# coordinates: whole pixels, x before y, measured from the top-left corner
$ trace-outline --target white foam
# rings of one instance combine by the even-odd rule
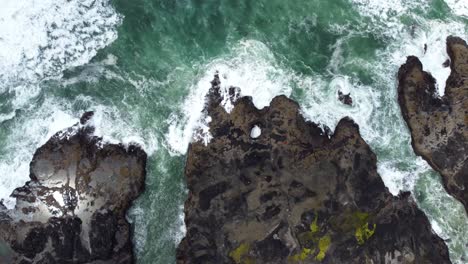
[[[15,116],[16,114],[13,110],[13,112],[6,114],[0,114],[0,124],[5,121],[13,119]]]
[[[114,9],[109,0],[3,0],[0,12],[0,92],[8,92],[14,95],[11,106],[14,110],[11,114],[0,114],[0,122],[8,120],[12,122],[4,151],[6,153],[0,157],[0,170],[5,176],[0,178],[0,199],[5,199],[5,204],[11,208],[15,203],[9,196],[13,189],[22,185],[29,179],[29,163],[36,148],[43,144],[51,136],[60,130],[70,126],[79,121],[75,113],[71,115],[71,106],[48,100],[37,110],[33,100],[42,92],[39,84],[44,78],[59,77],[64,69],[88,63],[96,54],[98,50],[105,47],[117,38],[117,26],[121,24],[122,18]],[[31,116],[17,116],[16,109],[20,109]],[[110,57],[104,62],[112,64],[116,62],[116,57]]]
[[[445,1],[455,14],[459,16],[463,16],[468,17],[468,1],[464,0],[445,0]]]
[[[393,45],[390,45],[391,53],[388,49],[385,53],[392,54],[392,64],[397,65],[401,65],[406,61],[406,57],[410,55],[417,56],[421,61],[426,71],[430,72],[437,81],[439,95],[443,95],[445,90],[445,84],[450,72],[450,68],[443,67],[443,64],[448,58],[445,41],[447,36],[452,35],[464,36],[466,31],[463,23],[452,21],[426,20],[419,17],[413,11],[418,8],[420,12],[426,12],[428,9],[429,2],[425,1],[383,0],[352,0],[360,14],[371,18],[374,23],[373,27],[373,31],[377,31],[394,41]],[[453,8],[454,12],[459,15],[468,14],[468,1],[462,0],[446,0],[447,4]],[[414,18],[417,24],[412,24],[410,31],[402,24],[400,20],[402,16],[408,16]]]
[[[253,102],[258,109],[269,105],[271,100],[276,96],[282,94],[289,96],[293,86],[305,90],[306,99],[300,101],[303,112],[308,119],[329,127],[333,129],[342,117],[351,116],[359,124],[369,124],[375,109],[380,106],[379,93],[370,87],[360,85],[347,76],[336,75],[330,80],[321,76],[305,76],[295,73],[290,69],[285,68],[277,62],[268,47],[259,41],[246,40],[239,43],[233,50],[234,57],[216,59],[211,63],[207,65],[205,73],[196,84],[189,88],[191,92],[182,105],[182,115],[172,115],[169,120],[170,126],[166,137],[166,141],[172,154],[185,154],[189,143],[193,140],[201,140],[208,143],[210,138],[208,123],[210,119],[202,114],[205,103],[205,97],[211,85],[210,83],[215,73],[219,72],[221,84],[221,92],[226,98],[230,87],[240,87],[241,96],[252,96]],[[346,93],[351,93],[353,100],[352,108],[343,104],[336,98],[339,90]],[[372,140],[380,135],[376,132],[374,127],[363,125],[361,129],[366,140]],[[226,110],[230,111],[232,107],[228,100],[224,100]]]
[[[436,173],[426,173],[423,177],[419,179],[419,183],[415,188],[414,193],[418,193],[423,194],[421,198],[417,200],[420,207],[424,210],[430,221],[432,227],[438,236],[444,239],[449,249],[450,257],[453,264],[466,264],[466,260],[468,256],[468,252],[466,249],[466,239],[468,236],[468,216],[463,205],[453,197],[446,192],[441,181],[440,176]]]
[[[375,109],[380,106],[379,93],[370,87],[356,83],[353,79],[347,76],[336,75],[330,81],[321,76],[311,77],[302,77],[303,80],[299,82],[298,86],[305,90],[305,94],[310,95],[301,102],[303,112],[307,119],[319,124],[327,126],[333,130],[341,119],[346,116],[351,117],[356,123],[361,124],[361,133],[366,140],[371,141],[380,136],[370,124],[374,114]],[[349,93],[353,100],[353,103],[351,107],[340,102],[337,97],[338,91]]]
[[[9,197],[14,188],[21,186],[29,179],[29,164],[36,149],[45,143],[54,134],[79,122],[79,118],[82,113],[76,113],[72,104],[60,100],[56,98],[48,98],[39,106],[32,106],[26,113],[11,120],[13,123],[9,129],[11,132],[6,139],[7,144],[4,150],[5,155],[0,157],[0,170],[5,177],[0,177],[0,200],[4,198],[5,204],[8,208],[14,207],[15,201]],[[156,151],[158,147],[158,143],[156,137],[147,131],[139,130],[130,125],[138,121],[126,116],[123,116],[116,107],[105,106],[95,103],[90,97],[79,97],[74,104],[86,104],[88,110],[95,110],[95,115],[92,120],[92,125],[96,127],[95,135],[103,137],[104,142],[110,143],[139,144],[150,155]]]
[[[361,15],[370,19],[371,23],[372,31],[377,32],[387,37],[394,38],[398,38],[398,34],[403,27],[403,25],[400,20],[400,16],[412,16],[411,10],[419,9],[419,12],[424,12],[428,9],[429,1],[418,1],[396,0],[351,0],[354,4],[354,6]]]
[[[43,78],[59,75],[64,69],[86,63],[94,56],[98,50],[106,46],[117,38],[117,32],[116,28],[121,22],[122,18],[113,8],[109,0],[87,0],[81,1],[73,0],[3,0],[0,16],[0,89],[15,86],[26,83],[37,82]]]
[[[60,191],[56,191],[54,192],[53,193],[53,197],[57,202],[59,205],[63,207],[65,204],[62,193]]]
[[[393,0],[352,0],[352,1],[363,16],[364,15],[373,17],[377,17],[382,20],[387,20],[390,18],[398,15],[404,13],[416,5],[422,4],[417,1]]]
[[[0,164],[0,170],[4,176],[0,178],[0,199],[4,199],[5,205],[9,208],[13,208],[16,201],[9,196],[14,188],[21,186],[29,179],[29,164],[36,148],[45,143],[48,138],[60,130],[75,124],[78,120],[67,112],[62,110],[58,107],[46,107],[28,117],[21,117],[15,118],[11,129],[12,133],[7,138],[7,144],[4,150],[6,155],[1,157]],[[52,102],[46,102],[48,106]]]
[[[393,160],[385,160],[378,163],[378,172],[380,175],[386,186],[393,195],[398,195],[401,190],[409,191],[413,190],[416,181],[421,174],[426,172],[430,169],[429,166],[422,158],[419,157],[415,159],[415,164],[411,168],[403,170],[399,168],[399,163],[405,162],[397,159]],[[404,155],[402,152],[402,158]]]
[[[448,57],[446,53],[446,37],[450,35],[466,36],[466,26],[462,23],[452,20],[426,20],[410,10],[425,1],[390,1],[400,12],[394,16],[381,16],[372,9],[376,7],[367,1],[355,0],[366,3],[358,7],[361,13],[372,17],[373,22],[371,32],[381,34],[390,42],[386,49],[377,51],[378,62],[370,67],[365,66],[374,77],[374,85],[381,93],[382,98],[387,98],[382,103],[386,105],[383,109],[379,109],[371,120],[370,124],[361,124],[361,128],[366,127],[373,127],[375,133],[380,136],[369,141],[366,134],[371,130],[366,128],[362,134],[375,151],[383,151],[384,155],[379,155],[378,170],[386,185],[393,194],[397,194],[401,190],[413,191],[421,200],[420,206],[431,221],[432,227],[439,236],[445,238],[451,238],[446,243],[449,249],[452,262],[461,264],[466,262],[466,242],[465,238],[467,233],[466,216],[462,205],[447,195],[440,182],[439,175],[432,179],[426,179],[431,168],[420,158],[415,158],[410,143],[409,133],[401,116],[399,107],[395,100],[397,81],[395,77],[399,67],[405,62],[407,56],[414,55],[419,57],[426,71],[430,72],[437,79],[438,92],[441,96],[444,92],[446,80],[451,70],[442,66]],[[411,26],[406,26],[399,20],[402,15],[413,18],[416,23]],[[429,185],[421,191],[421,183],[427,181]],[[458,9],[455,13],[465,12],[459,3]],[[382,0],[374,3],[386,5]],[[399,4],[410,5],[402,8]],[[346,29],[335,27],[337,31]],[[425,53],[425,43],[428,47]]]
[[[179,205],[179,210],[181,213],[179,214],[177,219],[174,224],[175,224],[173,228],[172,227],[173,233],[172,234],[173,240],[176,246],[180,243],[181,240],[185,237],[186,233],[186,228],[184,220],[184,216],[185,217],[183,205],[181,205],[180,207]]]
[[[255,125],[251,130],[250,137],[253,138],[258,138],[261,134],[261,128],[259,126]]]
[[[431,222],[430,220],[431,226],[434,231],[435,232],[442,238],[444,238],[444,237],[440,234],[443,234],[443,230],[440,225],[436,220],[431,220]],[[445,236],[445,238],[445,240],[446,238]]]
[[[173,114],[169,120],[170,125],[168,133],[166,135],[166,140],[171,153],[175,155],[186,153],[188,146],[192,139],[209,142],[210,137],[208,124],[211,118],[203,116],[203,111],[205,103],[205,97],[210,87],[215,73],[218,72],[221,80],[221,93],[227,96],[229,87],[241,87],[241,96],[253,96],[253,102],[257,108],[262,108],[270,104],[270,101],[277,95],[281,94],[290,95],[292,90],[290,83],[292,76],[281,67],[276,61],[273,54],[266,45],[261,42],[253,40],[243,40],[231,50],[231,55],[223,58],[219,58],[214,60],[205,67],[204,75],[200,76],[198,82],[189,88],[190,93],[183,104],[181,115]],[[228,112],[232,107],[228,100],[224,100],[224,107]]]
[[[450,73],[450,68],[443,67],[443,63],[449,58],[446,52],[446,37],[450,35],[466,36],[466,26],[462,23],[454,21],[428,20],[420,17],[413,11],[418,8],[420,12],[427,12],[429,3],[428,1],[380,0],[352,0],[361,15],[371,18],[373,23],[371,31],[380,33],[392,41],[386,50],[379,52],[379,57],[386,57],[389,61],[382,59],[381,61],[384,66],[398,67],[406,61],[406,57],[411,55],[416,56],[420,59],[426,71],[430,72],[437,81],[438,91],[441,96],[444,93],[446,80]],[[468,5],[468,1],[447,0],[446,2],[460,13],[467,12],[464,6]],[[414,24],[409,27],[404,25],[401,21],[402,16],[410,17],[414,19]],[[336,31],[341,30],[337,27]],[[385,73],[390,69],[387,68]]]
[[[140,205],[133,205],[130,209],[126,216],[127,221],[133,225],[137,226],[139,228],[135,228],[133,233],[132,240],[135,245],[135,249],[140,255],[145,248],[147,240],[148,234],[147,226],[148,224],[145,211]]]
[[[438,91],[439,95],[443,95],[445,91],[446,80],[450,74],[450,67],[444,67],[443,64],[449,58],[446,49],[446,37],[452,35],[464,36],[466,33],[465,27],[462,23],[451,21],[452,22],[432,21],[425,21],[425,23],[415,28],[413,32],[402,32],[402,36],[401,40],[389,47],[394,51],[388,54],[392,54],[391,61],[394,65],[401,65],[406,61],[406,57],[410,55],[417,56],[421,61],[425,71],[430,72],[437,82]],[[425,51],[425,46],[427,47],[427,51]]]
[[[333,130],[339,120],[345,116],[351,116],[360,126],[360,130],[363,137],[379,155],[378,170],[390,192],[395,195],[402,191],[413,190],[419,177],[431,169],[421,158],[416,158],[410,145],[410,135],[402,118],[396,98],[397,83],[396,76],[398,69],[406,60],[406,56],[413,55],[420,57],[426,71],[430,72],[436,78],[439,93],[443,94],[450,70],[442,66],[447,57],[444,39],[449,35],[466,36],[465,26],[461,23],[453,21],[425,20],[410,12],[418,7],[422,9],[429,3],[425,1],[380,0],[376,1],[356,0],[358,11],[363,15],[371,18],[370,28],[365,29],[385,39],[386,43],[390,43],[386,48],[376,52],[377,61],[359,63],[362,68],[372,74],[373,86],[364,85],[352,77],[339,74],[340,64],[351,63],[343,59],[342,42],[331,46],[334,50],[330,65],[324,65],[331,73],[324,76],[303,76],[283,67],[273,57],[267,46],[257,41],[245,41],[238,46],[246,48],[235,49],[234,56],[215,60],[206,67],[205,73],[196,84],[192,86],[179,115],[171,115],[169,132],[166,136],[167,145],[174,154],[182,154],[186,152],[189,142],[201,134],[196,132],[202,127],[207,136],[207,122],[201,112],[204,106],[204,99],[216,70],[220,70],[222,93],[226,94],[226,88],[232,86],[240,87],[242,95],[253,95],[254,104],[258,107],[268,105],[271,99],[280,93],[291,95],[291,87],[304,90],[304,98],[297,98],[306,117],[312,121],[326,125]],[[446,215],[438,216],[428,209],[425,213],[435,219],[434,228],[441,234],[461,225],[466,225],[466,221],[458,226],[443,220]],[[337,100],[338,90],[351,94],[353,105],[348,107]],[[400,16],[409,16],[417,20],[417,25],[405,26],[400,20]],[[460,245],[460,238],[455,234],[453,238],[455,242],[449,245],[452,254]],[[427,190],[429,195],[438,196],[446,191],[442,190]],[[440,208],[445,204],[440,201],[430,201],[431,206]],[[336,26],[331,29],[341,33],[350,29]],[[260,48],[255,52],[248,52],[252,46],[244,43],[251,43]],[[232,107],[226,99],[224,107],[229,111]],[[425,43],[428,49],[425,53]]]
[[[137,144],[143,148],[148,155],[152,155],[158,148],[158,142],[156,136],[149,131],[140,129],[134,124],[138,124],[137,115],[129,116],[124,116],[117,107],[101,105],[92,103],[89,109],[94,111],[95,114],[91,120],[91,125],[95,127],[95,135],[103,137],[104,142],[107,143],[117,144],[121,143],[125,145]]]

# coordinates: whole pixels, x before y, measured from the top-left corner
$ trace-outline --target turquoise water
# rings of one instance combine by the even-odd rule
[[[443,92],[445,79],[449,73],[442,65],[446,58],[444,40],[449,33],[468,38],[468,5],[456,0],[409,1],[323,0],[197,0],[73,1],[43,1],[30,6],[24,1],[6,0],[10,9],[0,11],[0,30],[19,24],[25,32],[0,35],[0,149],[0,170],[6,175],[1,178],[0,198],[8,204],[8,192],[27,181],[29,161],[35,149],[55,132],[76,122],[83,111],[95,109],[97,132],[110,142],[139,142],[150,155],[146,191],[135,204],[128,216],[135,226],[134,239],[138,263],[174,263],[175,249],[183,234],[183,203],[186,197],[183,174],[186,148],[190,140],[209,140],[206,117],[202,116],[203,99],[215,70],[221,73],[223,87],[238,85],[244,94],[253,96],[256,107],[264,107],[276,95],[285,94],[297,100],[307,118],[333,128],[341,117],[350,116],[360,125],[363,136],[378,155],[379,171],[390,191],[410,190],[430,219],[435,231],[447,240],[453,263],[468,263],[468,220],[461,205],[445,193],[438,177],[424,161],[414,155],[410,145],[410,138],[396,101],[396,72],[408,54],[420,56],[424,65],[439,81],[439,90]],[[337,99],[337,90],[350,91],[354,101],[353,107],[342,105]],[[23,44],[25,35],[32,40]],[[424,44],[429,47],[424,55]]]

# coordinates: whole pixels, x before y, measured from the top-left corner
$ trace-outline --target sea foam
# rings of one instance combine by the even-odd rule
[[[205,141],[205,143],[209,142],[210,138],[208,124],[211,118],[202,114],[205,104],[205,98],[211,86],[210,82],[213,80],[215,74],[219,73],[221,84],[221,93],[227,94],[230,87],[240,87],[241,96],[252,96],[254,105],[258,108],[262,108],[269,105],[271,100],[276,96],[282,94],[289,96],[292,91],[291,80],[292,76],[281,67],[276,61],[273,54],[265,44],[259,41],[253,40],[242,40],[232,48],[231,54],[226,57],[215,59],[204,67],[204,74],[198,78],[197,82],[187,89],[190,91],[181,108],[182,115],[173,114],[169,120],[169,131],[166,135],[167,144],[172,154],[176,155],[185,154],[192,139]],[[225,100],[223,105],[228,112],[233,108],[228,100]]]
[[[98,50],[106,46],[117,38],[117,26],[121,24],[122,18],[112,7],[109,0],[87,0],[83,1],[71,0],[60,0],[56,1],[48,0],[3,0],[0,14],[0,88],[11,88],[20,84],[40,81],[44,78],[60,75],[64,69],[86,63],[94,56]]]
[[[464,0],[445,0],[445,1],[447,4],[452,10],[456,15],[461,16],[468,17],[468,1]]]
[[[29,179],[29,164],[36,148],[45,143],[48,138],[57,132],[76,123],[79,117],[77,113],[72,113],[71,104],[63,102],[54,98],[47,98],[38,105],[37,97],[41,94],[42,88],[40,84],[44,79],[60,77],[63,70],[89,62],[96,54],[98,50],[104,48],[117,38],[117,26],[121,24],[122,18],[114,9],[108,0],[60,0],[56,1],[46,0],[4,0],[0,12],[0,93],[12,98],[5,107],[7,112],[0,113],[0,122],[8,130],[0,157],[0,170],[2,174],[0,188],[0,199],[10,208],[14,205],[14,201],[9,197],[14,188],[21,186]],[[102,134],[107,130],[102,129]]]
[[[79,96],[73,103],[59,98],[46,98],[43,103],[30,109],[24,109],[20,115],[9,121],[8,127],[9,131],[3,151],[3,153],[0,157],[0,170],[5,177],[0,177],[0,199],[3,199],[6,206],[10,208],[14,206],[15,201],[9,197],[14,188],[21,186],[29,179],[29,164],[37,148],[46,143],[48,139],[58,132],[64,129],[72,126],[78,123],[80,116],[84,111],[76,112],[75,108],[81,108],[94,111],[94,115],[89,125],[93,126],[96,129],[94,135],[103,137],[103,143],[123,144],[125,145],[138,144],[146,151],[148,155],[152,155],[158,148],[158,143],[156,138],[145,131],[138,130],[132,123],[136,121],[130,117],[122,115],[117,107],[104,105],[94,101],[91,97]]]

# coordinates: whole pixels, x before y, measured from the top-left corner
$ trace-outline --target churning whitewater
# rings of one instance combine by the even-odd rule
[[[78,105],[95,110],[97,114],[95,120],[98,134],[113,142],[134,141],[145,145],[135,130],[127,127],[130,125],[112,121],[107,117],[119,114],[118,110],[94,102],[91,96],[78,96],[73,102],[51,97],[41,98],[46,88],[43,82],[50,78],[66,84],[61,78],[64,70],[86,64],[96,55],[98,51],[117,39],[117,28],[122,22],[122,15],[118,14],[108,1],[7,1],[0,11],[0,80],[1,106],[0,121],[6,129],[1,133],[5,138],[1,143],[0,171],[7,176],[0,179],[0,198],[9,209],[15,204],[9,196],[14,188],[21,186],[29,179],[29,163],[35,150],[49,139],[53,134],[78,122],[80,116],[72,110]],[[113,64],[112,57],[104,61],[100,64]]]
[[[208,143],[211,137],[208,125],[211,119],[202,112],[214,73],[219,73],[222,91],[226,95],[230,86],[240,87],[242,96],[252,96],[256,108],[264,108],[275,96],[283,94],[299,102],[303,114],[309,119],[333,130],[341,118],[348,115],[360,125],[361,133],[377,155],[379,172],[390,191],[395,195],[403,190],[412,191],[421,209],[426,213],[438,235],[445,239],[453,263],[468,263],[468,219],[461,204],[446,193],[438,177],[425,161],[415,155],[411,147],[410,134],[401,116],[396,97],[397,71],[408,55],[418,56],[426,69],[436,78],[438,91],[442,96],[450,69],[443,66],[448,57],[445,48],[445,40],[448,34],[468,38],[468,3],[462,0],[407,1],[401,0],[358,0],[256,1],[240,0],[236,6],[228,0],[206,2],[145,0],[131,1],[89,0],[31,1],[5,0],[0,12],[0,200],[11,209],[15,201],[9,197],[12,191],[29,179],[29,163],[35,150],[57,131],[77,123],[82,113],[89,110],[95,111],[96,132],[110,142],[139,143],[149,155],[146,190],[127,216],[135,224],[134,239],[138,263],[173,263],[176,246],[184,234],[183,205],[186,195],[183,173],[185,155],[190,142],[197,139]],[[338,92],[351,94],[353,105],[342,104],[338,99]],[[229,112],[233,107],[227,99],[223,105]]]

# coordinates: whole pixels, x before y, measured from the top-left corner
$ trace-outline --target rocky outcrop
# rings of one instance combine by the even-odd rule
[[[338,98],[340,102],[346,105],[352,106],[353,104],[353,100],[350,94],[351,93],[345,94],[341,91],[338,91]]]
[[[409,193],[402,193],[397,197],[391,195],[377,172],[375,155],[360,135],[358,126],[349,118],[342,119],[331,136],[315,124],[305,121],[300,112],[298,104],[284,96],[274,98],[269,107],[259,110],[253,104],[251,98],[243,97],[233,102],[234,108],[228,114],[222,106],[219,77],[216,77],[207,98],[206,112],[212,119],[209,125],[212,138],[208,145],[198,142],[192,143],[189,148],[185,172],[189,193],[185,206],[186,235],[177,249],[177,263],[392,263],[450,263],[447,248],[443,241],[433,233],[427,218],[417,207]]]
[[[44,145],[37,150],[30,165],[30,181],[13,192],[12,196],[16,198],[16,207],[12,210],[0,209],[0,263],[35,263],[39,264],[60,263],[134,263],[131,239],[131,227],[125,218],[126,212],[132,202],[143,191],[146,171],[146,153],[137,146],[125,146],[104,143],[101,138],[93,136],[93,127],[86,124],[92,117],[92,112],[84,114],[79,124],[56,134]]]
[[[398,75],[399,79],[398,98],[403,116],[411,132],[413,148],[417,155],[421,156],[437,171],[441,174],[445,189],[458,200],[462,202],[468,213],[468,47],[465,41],[456,37],[447,37],[447,49],[450,59],[451,73],[446,83],[445,94],[442,98],[438,96],[436,90],[436,81],[429,73],[425,72],[419,59],[415,57],[408,57],[407,62],[401,67]]]

